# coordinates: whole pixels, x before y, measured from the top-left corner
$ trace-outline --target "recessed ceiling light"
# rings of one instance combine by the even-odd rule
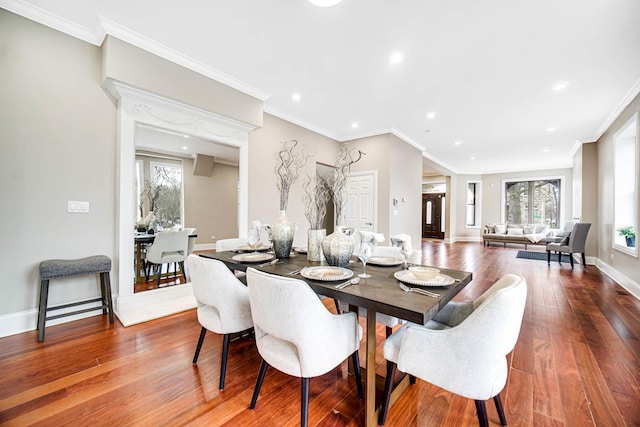
[[[321,7],[330,7],[335,5],[341,2],[343,0],[309,0],[310,3],[316,6]]]
[[[293,101],[300,101],[301,97],[299,93],[293,93],[291,97]]]
[[[187,149],[188,151],[188,147],[186,146],[182,146],[182,149],[186,151]]]
[[[184,134],[183,137],[185,138],[189,138],[189,135]]]
[[[476,158],[472,156],[471,158],[470,156],[470,160],[472,161],[476,159]]]
[[[351,126],[353,128],[358,128],[359,124],[357,122],[353,122]]]
[[[554,127],[550,127],[545,130],[548,132],[553,132],[557,129]]]
[[[403,59],[403,53],[398,51],[394,52],[393,52],[390,57],[390,63],[395,64],[401,62]]]
[[[546,153],[550,152],[550,149],[549,148],[545,148],[542,150],[545,154]]]
[[[455,141],[454,144],[454,145],[458,146],[462,144],[462,142],[458,140],[459,141]]]
[[[554,91],[561,91],[565,89],[566,89],[569,84],[569,82],[567,81],[560,81],[562,82],[558,82],[553,88]]]
[[[436,115],[436,113],[434,112],[429,112],[427,115],[427,119],[434,119]]]

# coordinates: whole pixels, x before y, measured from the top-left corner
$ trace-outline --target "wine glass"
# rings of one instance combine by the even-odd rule
[[[256,249],[260,238],[260,233],[259,228],[255,227],[254,226],[251,230],[250,228],[247,238],[247,242],[249,247],[253,249]]]
[[[369,278],[372,276],[366,273],[366,264],[372,253],[371,246],[370,242],[362,242],[358,254],[358,258],[363,264],[363,272],[357,276],[363,278]]]

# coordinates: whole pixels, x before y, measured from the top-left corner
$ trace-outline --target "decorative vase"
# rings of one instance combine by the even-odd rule
[[[293,242],[295,230],[295,225],[287,218],[285,209],[280,211],[280,216],[276,222],[272,226],[272,237],[274,253],[277,258],[289,258]]]
[[[318,262],[323,260],[323,253],[322,244],[323,240],[326,236],[326,229],[309,229],[308,232],[307,259],[309,261],[314,261]]]
[[[322,239],[322,249],[327,263],[332,266],[346,267],[351,259],[354,249],[354,238],[344,233],[342,226],[336,226],[335,232]]]

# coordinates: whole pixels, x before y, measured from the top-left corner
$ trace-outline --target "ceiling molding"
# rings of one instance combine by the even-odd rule
[[[335,134],[319,127],[312,123],[299,119],[292,115],[284,112],[266,103],[265,102],[263,110],[267,113],[294,124],[334,140],[337,141],[342,142],[341,138]]]
[[[0,0],[0,7],[48,27],[49,27],[86,42],[97,46],[101,46],[103,38],[98,37],[95,32],[85,27],[81,26],[66,19],[36,6],[24,2],[19,0]]]
[[[611,114],[600,127],[598,131],[598,134],[594,136],[593,141],[598,141],[601,137],[609,128],[613,123],[640,92],[640,77],[634,84],[621,101]]]

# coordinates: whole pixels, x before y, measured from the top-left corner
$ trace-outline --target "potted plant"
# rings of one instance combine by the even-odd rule
[[[625,226],[618,229],[617,230],[619,234],[625,237],[627,247],[635,247],[635,240],[636,234],[635,230],[633,226]]]

